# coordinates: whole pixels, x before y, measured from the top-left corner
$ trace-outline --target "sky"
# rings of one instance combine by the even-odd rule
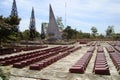
[[[18,14],[21,19],[20,25],[20,30],[23,31],[27,29],[29,29],[30,18],[31,14],[32,7],[34,7],[36,22],[36,30],[40,32],[41,32],[41,23],[44,22],[49,22],[49,4],[51,4],[55,17],[62,17],[62,21],[66,28],[67,24],[68,25],[72,27],[74,29],[79,30],[77,31],[87,32],[91,33],[91,27],[94,26],[97,28],[98,32],[98,33],[105,34],[105,31],[109,25],[114,25],[114,29],[116,33],[120,33],[120,0],[16,0]],[[0,0],[0,15],[4,15],[2,16],[7,17],[10,15],[12,6],[13,0]]]

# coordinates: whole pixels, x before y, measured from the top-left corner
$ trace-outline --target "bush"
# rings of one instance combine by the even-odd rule
[[[3,80],[9,80],[10,76],[10,72],[8,68],[4,67],[4,68],[0,66],[0,78]]]

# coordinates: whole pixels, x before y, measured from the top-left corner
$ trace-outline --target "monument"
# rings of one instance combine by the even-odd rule
[[[17,6],[16,4],[16,0],[13,0],[12,8],[10,16],[13,17],[18,17]],[[19,26],[17,25],[13,30],[16,32],[20,31],[19,30]]]
[[[49,7],[50,12],[49,10],[49,21],[47,30],[48,40],[57,40],[61,39],[61,35],[56,21],[53,11],[51,5]]]
[[[36,37],[36,33],[35,22],[34,9],[33,7],[32,10],[31,15],[29,28],[30,30],[30,37],[32,40]]]

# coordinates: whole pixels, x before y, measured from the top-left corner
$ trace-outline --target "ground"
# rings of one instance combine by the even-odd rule
[[[92,72],[94,64],[96,53],[96,49],[95,52],[94,51],[93,55],[90,61],[84,74],[80,74],[72,73],[69,72],[69,68],[78,60],[82,57],[89,47],[85,45],[81,45],[82,47],[82,48],[72,53],[66,57],[61,59],[58,61],[41,70],[29,70],[29,67],[21,68],[23,69],[14,68],[11,66],[6,66],[10,68],[11,76],[10,75],[10,80],[37,80],[44,79],[48,80],[46,79],[53,80],[120,80],[120,75],[119,75],[117,70],[116,69],[105,48],[105,46],[109,46],[108,44],[103,42],[103,43],[100,44],[103,46],[104,46],[105,55],[109,66],[110,71],[110,75],[97,75]],[[50,47],[59,46],[57,45],[47,45]],[[77,43],[73,45],[77,46],[81,46],[80,45],[79,43]],[[20,52],[19,54],[26,53],[24,52]],[[10,55],[5,55],[8,56]],[[5,56],[0,56],[3,57]],[[69,46],[71,46],[70,44]],[[15,55],[14,53],[13,55]]]

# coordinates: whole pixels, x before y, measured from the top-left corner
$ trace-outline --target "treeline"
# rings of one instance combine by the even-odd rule
[[[19,30],[19,25],[21,18],[20,18],[17,16],[12,16],[6,17],[0,16],[0,45],[1,47],[2,43],[9,43],[13,42],[14,43],[18,42],[22,40],[31,40],[30,31],[31,30],[26,30],[22,32]],[[35,34],[36,35],[35,38],[40,38],[40,33],[36,31]]]
[[[26,30],[22,32],[19,30],[19,26],[18,26],[20,22],[21,19],[17,16],[12,16],[6,17],[0,16],[0,46],[3,43],[14,42],[12,43],[18,42],[22,40],[38,40],[43,39],[44,41],[43,36],[44,36],[45,40],[46,38],[45,39],[46,35],[47,34],[42,35],[44,34],[40,34],[40,33],[36,31],[35,34],[35,39],[31,39],[30,32],[30,30]],[[61,18],[59,18],[57,19],[58,27],[60,28],[62,36],[62,39],[68,39],[66,40],[73,39],[101,39],[105,40],[103,39],[114,40],[120,40],[120,33],[115,33],[114,30],[114,26],[107,26],[109,27],[105,30],[106,34],[107,35],[99,34],[97,28],[95,26],[91,27],[91,33],[87,33],[80,31],[75,30],[77,29],[72,29],[71,26],[67,26],[65,29],[63,26]]]
[[[114,30],[114,26],[107,26],[109,27],[105,30],[106,34],[102,35],[104,34],[99,34],[97,28],[93,26],[92,28],[91,26],[91,33],[87,33],[80,31],[75,30],[77,29],[72,29],[71,26],[67,26],[63,31],[62,37],[64,38],[62,39],[94,39],[99,40],[97,39],[101,39],[105,40],[103,39],[110,40],[120,40],[120,33],[115,33]]]

